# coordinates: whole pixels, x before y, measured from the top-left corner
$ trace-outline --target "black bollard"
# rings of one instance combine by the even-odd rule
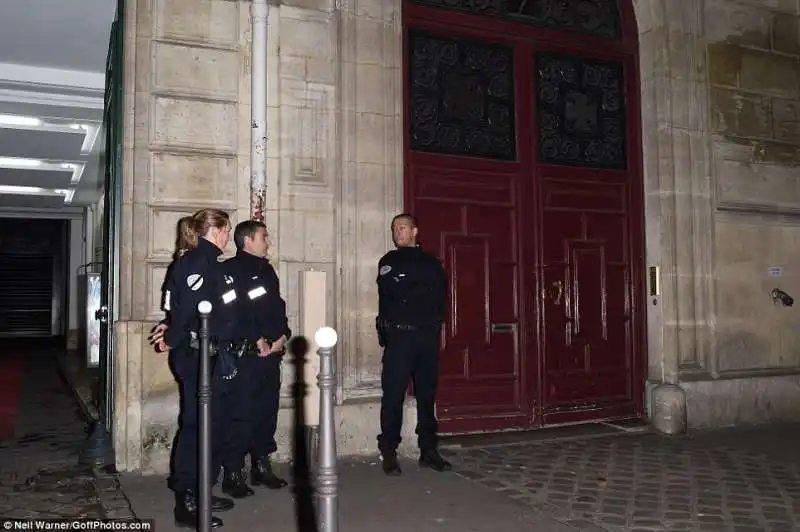
[[[207,301],[203,301],[198,304],[198,309],[200,316],[199,344],[200,348],[200,366],[198,388],[199,427],[199,469],[198,528],[199,532],[209,532],[211,528],[211,404],[212,397],[211,380],[210,349],[208,319],[213,306]]]

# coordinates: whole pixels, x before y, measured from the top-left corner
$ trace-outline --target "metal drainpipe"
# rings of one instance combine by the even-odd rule
[[[251,46],[251,156],[251,219],[264,222],[265,208],[267,121],[266,91],[267,83],[267,44],[268,10],[267,0],[252,0],[251,7],[252,41]]]

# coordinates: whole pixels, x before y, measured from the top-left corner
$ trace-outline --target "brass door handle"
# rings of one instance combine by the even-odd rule
[[[551,299],[555,305],[560,305],[563,294],[563,281],[553,281],[550,287],[543,289],[543,299]]]

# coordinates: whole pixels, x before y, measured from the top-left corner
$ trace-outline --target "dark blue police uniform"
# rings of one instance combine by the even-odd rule
[[[278,449],[275,441],[281,382],[281,363],[282,353],[273,353],[265,357],[258,356],[257,340],[263,338],[272,344],[285,334],[287,341],[291,335],[286,314],[286,305],[280,294],[279,282],[276,272],[267,259],[239,250],[236,256],[226,261],[226,267],[240,282],[240,289],[243,293],[233,334],[237,341],[249,343],[251,347],[239,362],[241,382],[237,383],[235,393],[229,396],[227,407],[234,418],[223,459],[223,467],[239,470],[243,469],[245,454],[250,453],[252,466],[251,477],[252,484],[263,484],[271,488],[281,488],[287,484],[272,474],[268,456]]]
[[[437,383],[439,340],[445,313],[446,283],[444,271],[439,259],[417,247],[401,247],[389,252],[380,259],[377,279],[379,298],[378,332],[384,349],[381,380],[383,393],[380,412],[381,432],[378,438],[379,449],[384,456],[394,454],[401,441],[403,405],[409,380],[413,382],[418,414],[417,432],[419,449],[423,452],[436,450],[436,434],[438,429],[434,406]]]
[[[212,453],[211,476],[215,484],[221,465],[222,436],[226,431],[226,417],[222,409],[224,395],[236,374],[231,355],[225,347],[230,340],[230,331],[235,319],[239,296],[233,277],[225,272],[223,264],[216,261],[222,250],[201,237],[197,246],[175,261],[165,282],[164,307],[169,327],[163,339],[170,348],[170,364],[179,383],[181,396],[180,425],[174,444],[172,469],[169,484],[178,497],[174,518],[181,524],[191,525],[197,519],[196,492],[198,485],[198,405],[197,396],[200,358],[198,348],[199,319],[197,307],[200,301],[206,300],[212,303],[212,311],[209,317],[209,334],[212,345],[217,346],[212,381]],[[222,511],[233,507],[232,500],[213,497],[212,510]],[[213,526],[221,526],[221,520],[214,518]]]

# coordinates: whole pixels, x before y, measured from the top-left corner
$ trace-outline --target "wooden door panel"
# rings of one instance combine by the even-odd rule
[[[631,326],[629,280],[630,272],[627,239],[626,185],[619,183],[592,183],[550,179],[545,181],[543,224],[548,229],[545,239],[543,262],[543,299],[545,326],[545,412],[552,412],[579,409],[596,410],[629,403],[632,399],[631,362]]]
[[[474,426],[485,426],[486,418],[512,426],[524,423],[528,416],[524,406],[519,338],[518,280],[519,272],[516,232],[517,178],[511,175],[437,169],[417,166],[412,170],[419,174],[416,184],[415,212],[423,229],[424,247],[442,258],[448,277],[449,315],[443,331],[437,411],[444,431],[472,430]],[[439,196],[446,189],[447,196]]]
[[[514,210],[513,206],[484,204],[468,206],[467,229],[471,234],[483,234],[492,235],[488,242],[490,246],[491,260],[497,263],[504,262],[515,264],[517,255]]]
[[[492,325],[498,317],[494,309],[502,309],[504,315],[513,314],[513,285],[507,288],[505,293],[490,290],[492,280],[502,273],[495,270],[489,253],[491,235],[445,235],[445,263],[448,267],[452,291],[451,300],[456,310],[451,321],[452,325],[445,336],[444,359],[450,366],[443,365],[440,375],[444,379],[483,381],[488,385],[493,381],[513,381],[517,376],[516,359],[513,355],[516,351],[513,334],[503,334],[492,331]],[[513,405],[513,400],[505,403]],[[512,390],[505,390],[504,395]]]

